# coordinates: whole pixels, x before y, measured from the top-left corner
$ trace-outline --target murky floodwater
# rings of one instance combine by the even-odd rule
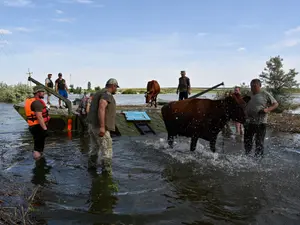
[[[243,153],[242,142],[231,138],[225,138],[219,137],[217,145],[218,153],[214,154],[210,152],[207,142],[200,140],[196,152],[189,152],[189,141],[185,138],[178,139],[174,149],[168,149],[165,135],[132,138],[124,137],[115,138],[113,142],[113,173],[112,177],[95,174],[87,170],[87,151],[95,144],[86,136],[81,136],[75,133],[71,138],[64,134],[53,134],[48,138],[45,151],[46,159],[53,168],[48,169],[34,168],[34,163],[31,155],[32,141],[25,122],[13,109],[11,104],[0,104],[1,115],[0,120],[0,141],[1,171],[7,175],[15,177],[18,181],[34,185],[41,184],[40,203],[35,212],[50,224],[158,224],[281,224],[300,224],[300,195],[299,191],[300,181],[300,136],[283,133],[273,133],[269,131],[267,136],[265,157],[260,161],[245,157]],[[132,101],[128,95],[128,102]]]

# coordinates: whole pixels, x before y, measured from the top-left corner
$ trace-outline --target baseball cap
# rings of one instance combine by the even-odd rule
[[[34,94],[38,92],[45,92],[45,88],[44,90],[43,86],[38,85],[34,87],[33,88],[33,92]]]
[[[111,85],[115,85],[119,88],[117,80],[113,78],[111,78],[107,81],[106,85],[113,84]]]

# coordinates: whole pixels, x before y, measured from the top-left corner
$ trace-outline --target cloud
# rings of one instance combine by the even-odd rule
[[[95,2],[91,0],[60,0],[61,3],[74,3],[87,4],[91,4]]]
[[[76,20],[73,18],[55,18],[51,20],[62,23],[71,23]]]
[[[61,10],[56,10],[55,12],[58,14],[62,14],[65,13]]]
[[[6,35],[11,34],[12,34],[12,32],[8,30],[4,29],[0,29],[0,34]]]
[[[294,47],[300,44],[300,38],[293,38],[289,39],[286,39],[276,43],[268,47],[276,49],[283,48],[287,48]]]
[[[33,30],[28,28],[22,27],[17,27],[13,29],[15,29],[15,30],[20,32],[24,32],[29,33],[27,32],[32,32]]]
[[[32,1],[30,0],[6,0],[2,3],[6,6],[11,7],[27,7],[32,6],[34,5]]]
[[[95,1],[89,0],[74,0],[75,2],[85,4],[90,4],[94,2]]]
[[[204,32],[201,32],[197,33],[197,37],[198,36],[200,37],[205,36],[209,34]]]
[[[300,31],[300,26],[297,27],[292,29],[290,29],[286,31],[285,30],[285,35],[291,35],[297,33],[299,33]]]
[[[255,29],[259,27],[257,24],[240,24],[242,25],[237,25],[237,28],[250,29]]]
[[[238,51],[245,51],[247,49],[243,47],[241,47],[236,50]]]
[[[92,0],[59,0],[60,3],[66,3],[73,4],[71,3],[75,4],[73,3],[77,4],[75,3],[79,4],[83,4],[94,8],[102,8],[105,6],[102,4],[97,4],[97,2]]]
[[[0,48],[4,48],[5,46],[9,44],[10,43],[6,40],[0,40]]]

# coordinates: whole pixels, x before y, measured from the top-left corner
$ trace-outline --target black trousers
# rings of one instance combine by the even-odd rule
[[[188,92],[186,91],[184,92],[179,92],[179,100],[187,99],[188,97]]]
[[[42,153],[44,149],[45,144],[46,134],[42,127],[38,124],[38,125],[31,126],[29,127],[29,131],[30,131],[33,137],[34,141],[34,151],[37,151]]]
[[[264,142],[266,131],[266,124],[244,124],[244,146],[246,155],[247,155],[251,152],[253,144],[253,139],[255,136],[255,156],[259,156],[263,155],[264,151]]]

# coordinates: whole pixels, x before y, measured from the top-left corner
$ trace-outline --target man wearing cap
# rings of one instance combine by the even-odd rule
[[[99,146],[99,150],[92,149],[89,153],[90,157],[89,164],[89,168],[96,168],[98,164],[102,164],[102,172],[109,172],[111,167],[112,153],[112,140],[110,132],[115,130],[116,103],[113,96],[116,92],[119,87],[116,79],[111,78],[107,82],[105,88],[95,93],[93,97],[88,115],[89,131],[91,135],[95,137]]]
[[[41,158],[44,148],[45,143],[45,139],[48,135],[47,134],[47,124],[50,119],[47,108],[45,103],[42,99],[44,98],[44,94],[45,90],[42,86],[34,86],[33,91],[34,97],[26,99],[24,108],[25,110],[26,119],[29,126],[29,130],[31,133],[33,137],[34,141],[34,147],[33,156],[35,160],[39,160]]]
[[[45,86],[49,88],[53,89],[53,85],[54,87],[52,80],[51,81],[52,74],[48,74],[48,76],[45,80]],[[50,99],[51,93],[47,91],[47,104],[51,105],[50,103]]]
[[[182,100],[187,99],[189,94],[191,94],[191,91],[190,80],[187,76],[186,78],[186,73],[185,71],[181,71],[181,77],[179,78],[179,82],[178,87],[176,93],[177,95],[179,92],[179,100]]]
[[[55,86],[56,92],[60,93],[59,94],[65,98],[68,98],[68,89],[66,83],[66,82],[62,77],[62,73],[60,73],[58,74],[58,78],[55,82]],[[59,98],[59,108],[62,108],[61,104],[61,100]]]

